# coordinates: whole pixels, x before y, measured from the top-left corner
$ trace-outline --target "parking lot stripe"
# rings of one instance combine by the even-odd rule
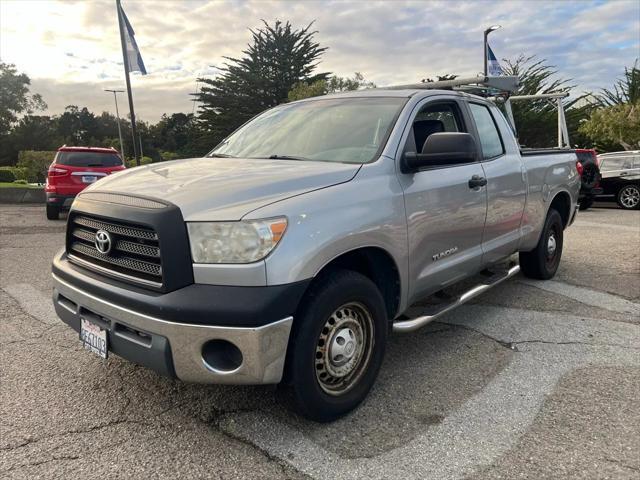
[[[632,315],[640,319],[640,304],[635,303],[620,297],[607,293],[573,285],[553,280],[539,281],[521,279],[517,282],[567,297],[587,305],[619,313]]]

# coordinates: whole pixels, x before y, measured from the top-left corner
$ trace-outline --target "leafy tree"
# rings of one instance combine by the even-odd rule
[[[637,59],[632,68],[625,67],[624,77],[616,81],[612,89],[603,89],[601,93],[596,96],[598,109],[592,112],[590,118],[580,126],[580,132],[593,139],[597,147],[601,151],[618,150],[620,145],[625,151],[640,148],[640,69],[638,69],[638,61]]]
[[[640,104],[622,103],[594,111],[589,120],[584,123],[581,127],[581,132],[593,139],[599,150],[603,151],[606,149],[599,146],[612,143],[621,145],[626,150],[640,149]],[[614,148],[610,148],[606,150],[614,150]]]
[[[101,137],[95,115],[89,111],[86,107],[80,108],[74,105],[68,105],[65,110],[64,113],[57,118],[57,131],[63,142],[68,145],[89,145],[92,139]]]
[[[149,133],[153,139],[153,146],[160,150],[168,152],[181,152],[186,148],[190,138],[190,131],[193,127],[193,114],[175,113],[169,116],[164,113],[158,123],[150,127]]]
[[[243,123],[262,111],[286,101],[289,92],[295,84],[302,82],[312,82],[327,78],[327,73],[314,74],[320,57],[326,49],[313,40],[317,31],[311,30],[312,24],[302,29],[294,29],[289,22],[276,21],[273,26],[263,20],[263,27],[256,30],[251,30],[252,40],[241,58],[225,57],[227,61],[222,69],[222,74],[213,79],[199,79],[203,84],[201,91],[195,96],[200,103],[199,114],[199,121],[203,136],[207,138],[211,147]]]
[[[640,103],[640,68],[638,68],[638,59],[636,59],[632,68],[625,67],[624,77],[617,80],[612,89],[602,89],[601,94],[596,97],[601,105],[606,106],[611,106],[623,104],[634,104],[636,105]]]
[[[39,94],[30,94],[29,90],[30,80],[26,74],[18,74],[14,64],[0,63],[0,135],[6,134],[14,123],[18,120],[18,116],[23,113],[31,113],[35,110],[42,110],[48,107]]]
[[[363,88],[375,88],[375,83],[365,80],[363,73],[356,72],[352,78],[345,77],[331,76],[328,80],[322,79],[311,82],[300,82],[296,84],[288,94],[288,100],[293,101],[337,92],[357,90]]]

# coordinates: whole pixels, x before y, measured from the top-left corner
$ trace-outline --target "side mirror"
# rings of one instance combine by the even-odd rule
[[[409,152],[404,153],[401,171],[404,173],[414,172],[426,167],[451,165],[469,163],[476,161],[477,159],[478,150],[475,139],[470,133],[447,132],[445,133],[434,133],[428,136],[421,153]]]

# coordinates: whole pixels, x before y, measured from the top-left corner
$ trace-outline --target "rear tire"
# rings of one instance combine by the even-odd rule
[[[579,209],[580,211],[584,211],[587,210],[592,207],[592,206],[594,202],[594,198],[592,197],[586,197],[580,202]]]
[[[303,417],[319,422],[333,421],[354,409],[364,400],[375,381],[383,360],[388,331],[388,324],[385,303],[376,285],[368,278],[356,272],[345,270],[334,270],[316,280],[304,297],[295,321],[289,346],[286,377],[292,391],[295,407]]]
[[[46,205],[46,216],[48,220],[58,220],[59,218],[60,213],[60,209],[58,206],[50,205]]]
[[[640,209],[640,185],[632,184],[628,184],[620,188],[616,197],[617,202],[620,207],[624,209],[631,210]]]
[[[536,279],[545,280],[552,278],[555,274],[558,268],[562,254],[563,240],[563,223],[560,214],[554,209],[550,209],[547,215],[540,239],[535,249],[529,252],[520,252],[519,257],[521,270],[525,276]]]

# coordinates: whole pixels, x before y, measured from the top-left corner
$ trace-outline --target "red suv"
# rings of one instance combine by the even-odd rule
[[[122,159],[118,151],[112,148],[74,147],[64,146],[58,149],[54,160],[49,168],[45,187],[46,197],[46,210],[47,218],[51,220],[58,219],[60,211],[70,206],[75,196],[90,184],[111,173],[125,169]]]

